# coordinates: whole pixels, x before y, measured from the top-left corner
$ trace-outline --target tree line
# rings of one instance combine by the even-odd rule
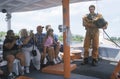
[[[84,38],[82,35],[72,35],[71,40],[74,41],[82,42]],[[63,35],[59,35],[59,38],[58,38],[62,43],[63,41]]]
[[[80,35],[72,35],[72,36],[71,40],[74,41],[83,42],[84,38],[84,36]],[[0,41],[4,41],[3,40],[6,34],[6,32],[1,31],[0,34]],[[112,40],[120,43],[120,37],[111,37]],[[58,38],[62,43],[63,41],[63,35],[59,35]],[[16,34],[14,35],[19,35],[17,34]]]

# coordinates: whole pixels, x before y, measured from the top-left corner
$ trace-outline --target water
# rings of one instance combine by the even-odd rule
[[[72,41],[70,45],[77,45],[82,43],[83,42],[76,41]]]

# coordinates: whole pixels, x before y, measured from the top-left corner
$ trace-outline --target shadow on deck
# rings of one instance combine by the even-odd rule
[[[103,60],[105,59],[99,59],[98,65],[94,67],[92,66],[91,65],[91,64],[84,65],[80,65],[80,63],[83,61],[78,61],[80,62],[76,61],[72,62],[76,64],[77,64],[77,68],[71,72],[73,73],[82,75],[94,77],[102,79],[110,79],[110,77],[113,71],[117,64],[117,62],[113,61]]]

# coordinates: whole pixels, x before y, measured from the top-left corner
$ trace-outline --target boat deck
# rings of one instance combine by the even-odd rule
[[[59,75],[51,74],[43,73],[38,71],[34,71],[29,74],[24,75],[34,79],[64,79],[63,75]],[[78,74],[71,73],[71,75],[70,79],[101,79],[99,78],[98,78],[87,76],[82,75]]]
[[[91,63],[86,65],[80,65],[81,61],[79,62],[77,61],[73,62],[77,64],[77,68],[71,72],[73,73],[82,75],[94,77],[101,79],[110,79],[110,77],[113,71],[117,64],[117,62],[113,61],[111,61],[107,60],[99,59],[98,65],[94,67],[90,65],[92,64]]]
[[[114,69],[117,64],[118,63],[114,61],[110,61],[103,59],[99,59],[99,61],[98,66],[94,66],[96,67],[91,66],[91,64],[85,65],[81,65],[79,64],[83,61],[79,60],[78,62],[78,60],[76,61],[71,62],[77,65],[77,68],[71,72],[71,76],[70,79],[110,79],[110,77]],[[35,79],[64,79],[64,76],[62,75],[49,74],[41,72],[42,71],[31,70],[31,73],[30,74],[26,74],[24,75],[32,78]]]

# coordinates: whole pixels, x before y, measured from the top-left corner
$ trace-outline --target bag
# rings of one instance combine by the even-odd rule
[[[33,49],[31,52],[33,56],[37,56],[37,51]]]
[[[33,56],[37,56],[37,52],[34,48],[35,44],[34,38],[33,41],[33,48],[31,52]]]

